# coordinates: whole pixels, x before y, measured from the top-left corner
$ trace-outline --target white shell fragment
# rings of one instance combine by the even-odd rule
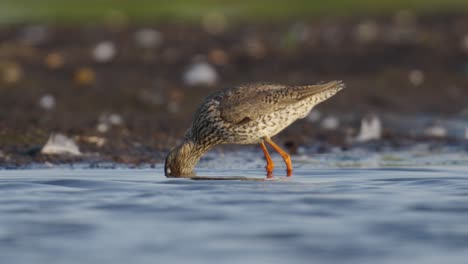
[[[209,64],[205,62],[199,62],[190,66],[183,76],[184,83],[189,86],[204,85],[211,86],[216,84],[218,80],[218,75],[215,69]]]
[[[62,134],[51,134],[47,142],[43,147],[40,152],[43,154],[57,155],[64,154],[74,155],[78,156],[82,154],[79,149],[75,142],[71,139]]]
[[[382,134],[382,125],[381,121],[379,117],[375,115],[371,115],[371,116],[363,118],[361,122],[361,125],[359,133],[354,140],[356,142],[365,142],[373,140],[377,140],[381,138]]]
[[[50,110],[54,108],[56,104],[56,101],[54,96],[49,94],[42,96],[39,101],[39,103],[40,107],[46,110]]]
[[[114,43],[109,41],[103,41],[105,42],[98,43],[94,48],[92,52],[93,58],[98,62],[102,62],[102,63],[111,61],[115,56],[116,54],[116,48]]]

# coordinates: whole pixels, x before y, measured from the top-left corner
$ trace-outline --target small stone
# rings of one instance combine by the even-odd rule
[[[424,82],[425,76],[423,71],[419,70],[411,70],[408,76],[410,83],[414,85],[415,86],[419,86],[423,84]]]
[[[434,125],[429,127],[424,130],[424,134],[427,136],[437,138],[443,138],[447,136],[447,130],[446,128],[439,125]]]
[[[321,123],[321,128],[327,130],[336,130],[339,126],[339,122],[338,118],[337,118],[333,116],[329,116],[325,118],[324,118]]]
[[[58,52],[52,52],[48,54],[47,55],[44,61],[47,67],[51,69],[57,69],[61,68],[64,64],[65,62],[64,58],[62,54]]]
[[[99,123],[96,128],[97,131],[101,133],[105,133],[109,131],[109,125],[106,123]]]
[[[207,13],[202,19],[202,25],[205,31],[209,33],[214,35],[222,33],[226,30],[227,25],[227,21],[225,15],[219,12],[210,12],[212,13]]]
[[[108,116],[108,120],[109,124],[114,125],[121,125],[123,124],[123,120],[121,116],[119,114],[113,113]]]
[[[215,49],[211,51],[210,52],[208,56],[211,63],[218,65],[226,65],[228,62],[228,56],[225,51],[224,51],[220,49]]]
[[[15,84],[17,83],[22,79],[23,75],[23,71],[22,67],[18,64],[13,62],[0,62],[0,81],[5,83],[8,84]]]
[[[89,85],[95,82],[96,76],[94,71],[90,68],[85,67],[83,68],[77,69],[74,74],[74,81],[81,85]]]
[[[308,114],[307,119],[307,121],[312,122],[316,122],[320,119],[322,114],[317,110],[313,110]]]
[[[103,133],[108,132],[111,127],[114,126],[119,126],[123,124],[124,123],[123,119],[119,114],[115,113],[110,114],[104,113],[105,114],[101,114],[99,118],[99,122],[96,129],[100,132]]]
[[[75,142],[71,139],[62,134],[51,134],[47,142],[43,147],[41,150],[41,153],[44,154],[54,155],[67,154],[79,156],[81,153],[78,147]]]
[[[381,138],[382,134],[382,126],[381,121],[379,117],[375,115],[370,115],[370,116],[363,118],[361,122],[360,132],[354,140],[354,141],[359,142],[365,142],[373,140],[378,140]]]
[[[184,83],[189,86],[194,86],[201,85],[212,86],[216,84],[218,80],[218,75],[215,69],[209,64],[205,62],[197,62],[199,63],[192,64],[185,73],[183,77]]]
[[[157,47],[161,45],[163,40],[162,34],[158,31],[153,29],[148,28],[144,29],[141,29],[134,33],[134,39],[136,43],[139,47],[146,48],[153,48]]]
[[[116,53],[116,48],[114,43],[109,41],[105,41],[100,43],[95,46],[92,52],[93,58],[98,62],[104,63],[110,61],[115,57]]]
[[[55,108],[56,102],[55,97],[52,95],[49,94],[42,96],[39,101],[39,103],[40,107],[46,110],[50,110],[54,108]]]

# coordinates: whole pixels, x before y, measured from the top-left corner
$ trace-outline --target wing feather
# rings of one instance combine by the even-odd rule
[[[335,81],[324,84],[291,87],[291,86],[268,84],[260,84],[237,87],[225,90],[221,99],[219,108],[221,113],[221,117],[226,121],[232,123],[244,123],[286,108],[287,107],[304,99],[321,93],[328,98],[328,91],[334,93],[344,87],[341,81]]]

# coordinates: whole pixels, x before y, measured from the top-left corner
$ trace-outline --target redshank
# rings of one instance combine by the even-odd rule
[[[281,155],[287,167],[287,176],[292,176],[292,165],[290,156],[270,139],[298,119],[305,118],[314,106],[334,95],[344,87],[344,83],[338,80],[322,84],[301,86],[290,86],[274,84],[254,84],[225,89],[208,96],[197,110],[191,128],[187,131],[181,144],[170,151],[165,162],[165,176],[170,177],[191,177],[196,174],[192,171],[201,157],[212,147],[219,144],[259,144],[266,158],[266,169],[268,178],[273,177],[274,164],[267,150],[265,143],[269,145]]]

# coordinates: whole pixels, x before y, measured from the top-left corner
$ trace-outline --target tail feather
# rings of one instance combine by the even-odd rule
[[[345,85],[343,81],[333,81],[326,83],[322,84],[308,85],[295,87],[295,92],[297,92],[299,97],[303,98],[307,98],[315,95],[326,94],[334,94],[339,91],[345,88]]]

